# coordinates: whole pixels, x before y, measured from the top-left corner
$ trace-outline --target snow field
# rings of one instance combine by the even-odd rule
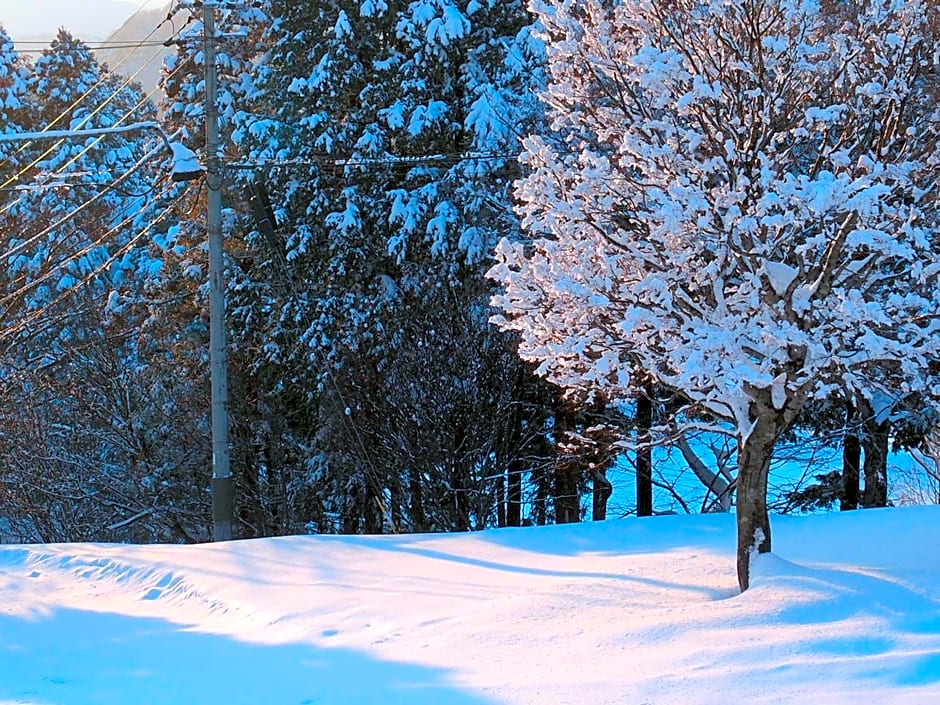
[[[291,704],[406,703],[410,705],[563,704],[846,703],[924,705],[940,702],[940,507],[775,518],[775,553],[757,560],[752,590],[739,596],[734,573],[734,516],[669,517],[443,536],[295,537],[202,546],[0,546],[0,704]]]

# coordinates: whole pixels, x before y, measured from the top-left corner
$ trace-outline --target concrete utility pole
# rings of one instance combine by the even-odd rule
[[[227,362],[225,327],[225,298],[222,221],[222,200],[221,191],[223,178],[219,150],[219,127],[218,123],[215,9],[214,3],[206,0],[203,5],[205,73],[205,99],[207,174],[207,221],[209,250],[210,314],[211,419],[212,449],[213,541],[231,541],[234,515],[234,487],[230,467]]]

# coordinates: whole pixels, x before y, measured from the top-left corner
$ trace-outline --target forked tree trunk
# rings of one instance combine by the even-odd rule
[[[750,434],[744,439],[738,438],[737,509],[737,569],[739,585],[742,591],[747,590],[750,584],[750,560],[754,553],[767,553],[771,551],[771,534],[767,503],[768,476],[773,452],[777,440],[790,426],[797,417],[805,404],[806,397],[805,388],[787,396],[781,409],[774,408],[770,389],[752,390],[749,413],[751,418],[756,420]]]
[[[799,407],[790,408],[796,401],[789,398],[783,410],[775,409],[772,402],[770,390],[755,390],[749,409],[750,417],[756,420],[750,434],[745,438],[738,438],[738,473],[736,485],[737,547],[737,572],[739,585],[742,592],[748,589],[750,582],[750,561],[754,553],[769,553],[771,549],[771,532],[767,504],[768,477],[772,455],[777,439],[799,412]]]
[[[554,467],[554,503],[556,524],[580,522],[579,476],[582,469],[579,457],[561,446],[568,438],[568,434],[575,431],[576,427],[573,409],[559,395],[556,400],[555,425],[557,434],[556,443],[556,455]]]

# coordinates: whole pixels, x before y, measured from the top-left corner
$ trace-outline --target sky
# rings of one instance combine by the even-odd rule
[[[105,37],[119,26],[139,8],[156,9],[166,4],[166,0],[0,0],[0,21],[14,40],[37,36],[51,36],[59,26],[64,26],[81,38],[96,39]]]

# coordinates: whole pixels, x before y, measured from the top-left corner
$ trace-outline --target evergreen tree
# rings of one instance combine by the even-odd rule
[[[151,164],[139,163],[155,145],[153,134],[121,133],[77,140],[37,141],[30,149],[33,167],[29,175],[29,189],[7,208],[20,226],[4,238],[9,253],[8,266],[17,287],[26,287],[33,305],[40,305],[54,298],[53,292],[69,287],[99,268],[104,268],[112,283],[119,283],[133,260],[124,249],[132,232],[146,224],[146,218],[132,218],[145,204],[156,179]],[[56,129],[83,129],[112,127],[155,117],[154,108],[142,95],[138,87],[108,73],[107,68],[99,65],[84,43],[62,30],[37,60],[27,82],[27,107],[31,124]]]
[[[541,118],[535,94],[542,81],[541,48],[521,2],[343,2],[320,5],[271,1],[217,9],[221,129],[226,161],[240,163],[225,184],[229,295],[229,367],[233,462],[242,530],[255,534],[315,530],[375,531],[390,527],[441,530],[523,522],[524,476],[541,489],[537,521],[554,514],[546,505],[557,492],[549,468],[564,442],[552,433],[553,399],[510,354],[511,340],[488,326],[490,286],[481,276],[495,240],[519,228],[507,195],[517,170],[518,133]],[[191,21],[166,72],[166,117],[199,150],[203,143],[202,6],[189,0],[180,0],[173,9],[190,11]],[[202,225],[198,215],[175,227],[160,278],[188,286],[198,307],[204,302],[187,272],[203,266]],[[572,471],[577,480],[587,467],[587,460]]]
[[[181,440],[199,428],[170,404],[185,383],[172,376],[182,371],[161,365],[172,349],[142,345],[142,318],[135,304],[159,264],[149,254],[149,233],[160,220],[155,197],[163,186],[147,154],[160,144],[151,133],[127,132],[80,140],[36,141],[28,153],[33,165],[22,175],[27,189],[5,206],[2,240],[5,255],[0,334],[4,413],[0,417],[0,455],[3,459],[6,515],[24,537],[40,540],[87,540],[91,539],[182,540],[199,537],[199,497],[186,481],[190,468]],[[154,118],[154,109],[136,86],[101,67],[84,44],[63,30],[37,60],[26,82],[23,102],[33,128],[76,129],[117,126]]]
[[[16,51],[12,41],[0,24],[0,135],[14,134],[26,130],[23,101],[26,90],[27,69],[24,62]],[[22,150],[16,142],[0,142],[0,181],[5,189],[10,189],[15,183],[6,183],[11,176],[15,176],[21,162],[19,156]],[[0,203],[5,203],[10,196],[11,191],[0,192]]]
[[[531,454],[524,444],[544,433],[551,407],[533,408],[519,400],[530,381],[508,354],[508,340],[487,326],[489,287],[482,278],[485,258],[496,240],[516,228],[507,193],[515,174],[516,130],[540,117],[534,94],[540,79],[540,44],[531,38],[531,20],[520,3],[437,2],[343,2],[326,5],[271,2],[272,44],[245,111],[235,113],[237,149],[260,168],[243,180],[261,204],[269,197],[275,229],[256,227],[245,238],[252,268],[242,269],[231,299],[236,353],[248,356],[251,373],[298,438],[307,437],[314,452],[304,480],[317,494],[318,525],[346,531],[376,531],[387,525],[422,530],[468,529],[499,522],[496,501],[522,503],[515,477],[507,498],[504,477],[515,456]],[[506,421],[522,407],[533,415],[514,426]]]

